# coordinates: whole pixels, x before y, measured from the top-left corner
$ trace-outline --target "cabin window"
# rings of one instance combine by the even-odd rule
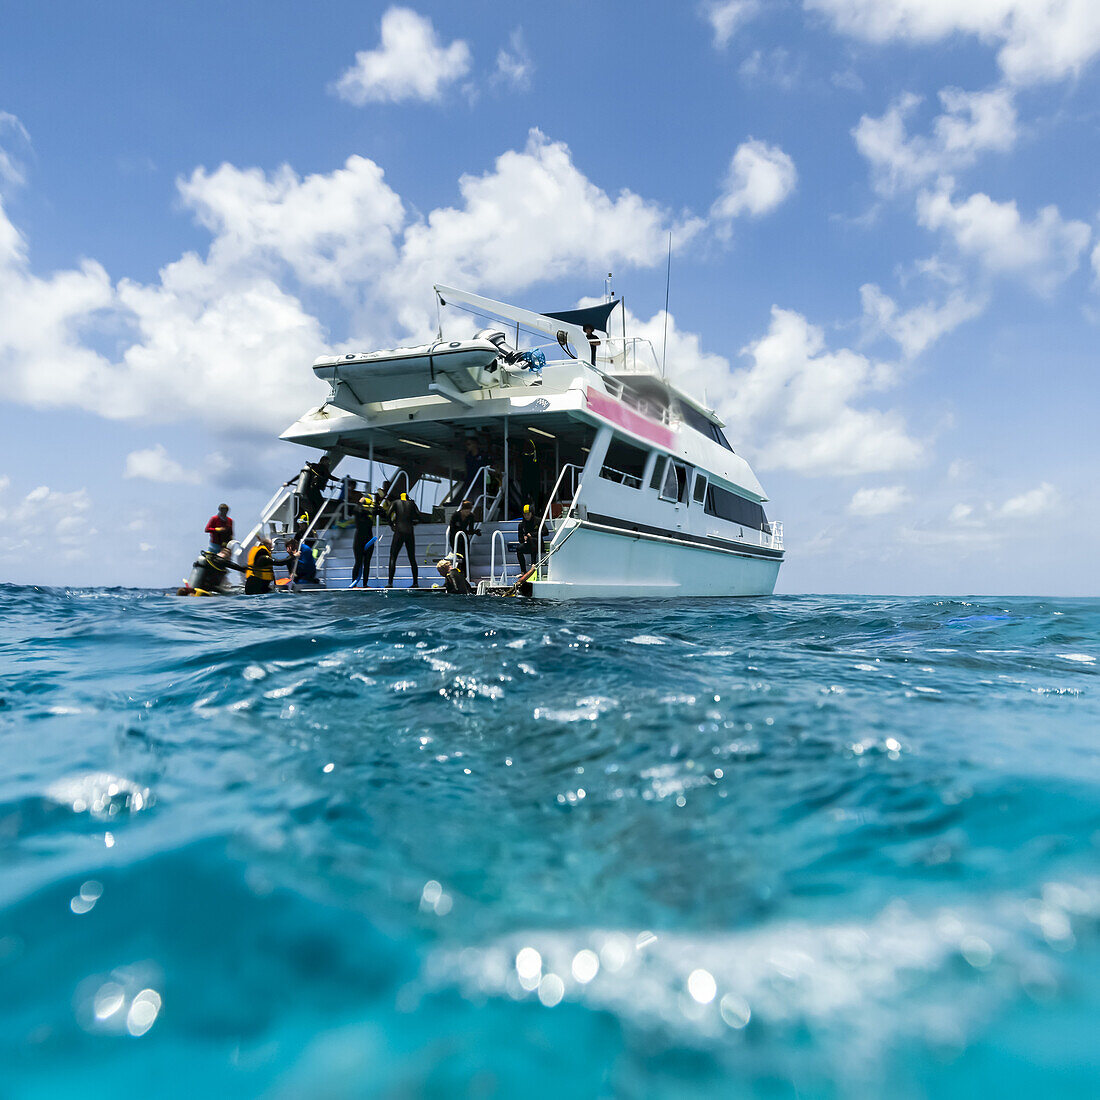
[[[711,484],[706,489],[704,509],[707,514],[746,527],[758,530],[764,530],[767,522],[763,507],[759,503],[748,500],[732,492]]]
[[[640,490],[648,454],[647,451],[614,436],[609,446],[599,477]]]
[[[650,483],[650,489],[658,489],[662,486],[665,465],[667,460],[664,456],[658,455],[655,461]]]
[[[719,427],[695,408],[682,402],[678,405],[680,414],[686,424],[705,437],[717,443],[724,448],[732,452],[733,449]]]
[[[702,475],[696,473],[693,492],[693,501],[696,503],[703,503],[705,497],[707,486],[707,479]]]
[[[662,498],[670,501],[683,502],[687,501],[687,491],[689,480],[688,469],[680,464],[670,460],[667,465],[664,481],[660,494]]]

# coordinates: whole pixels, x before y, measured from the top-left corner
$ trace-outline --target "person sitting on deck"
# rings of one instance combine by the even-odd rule
[[[527,558],[529,556],[533,565],[538,559],[538,522],[533,513],[530,505],[524,505],[522,518],[517,525],[517,534],[516,553],[520,568],[521,574],[527,571]]]
[[[216,552],[227,544],[233,539],[233,521],[229,516],[229,504],[223,503],[218,506],[217,513],[211,517],[205,528],[210,537],[209,550]]]
[[[457,560],[453,561],[449,558],[443,558],[437,564],[437,570],[444,579],[444,588],[447,594],[467,595],[474,594],[474,590],[465,575],[461,564],[462,560],[461,556],[457,556]]]
[[[453,513],[448,528],[448,543],[451,550],[456,552],[459,548],[458,536],[460,532],[465,535],[466,549],[468,554],[472,539],[478,532],[472,510],[472,502],[468,499],[464,499],[458,509]]]
[[[416,557],[414,527],[422,518],[415,503],[402,493],[399,499],[393,502],[390,509],[388,519],[393,531],[389,559],[388,586],[392,589],[399,550],[404,546],[411,568],[412,588],[419,588]]]

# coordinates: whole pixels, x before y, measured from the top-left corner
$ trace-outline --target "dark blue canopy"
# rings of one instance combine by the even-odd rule
[[[618,299],[587,308],[555,312],[544,312],[542,315],[555,319],[583,328],[584,325],[590,324],[596,329],[606,333],[608,318],[613,309],[621,303]]]

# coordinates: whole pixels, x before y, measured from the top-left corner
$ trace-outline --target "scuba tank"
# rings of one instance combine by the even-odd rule
[[[311,472],[307,465],[301,472],[296,483],[296,492],[300,495],[304,495],[308,492],[311,476]]]
[[[200,558],[194,562],[192,570],[185,583],[187,587],[193,590],[201,587],[200,581],[204,579],[207,569],[205,561]]]

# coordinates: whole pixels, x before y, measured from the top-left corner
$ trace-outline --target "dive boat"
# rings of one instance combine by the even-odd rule
[[[441,319],[436,341],[416,347],[318,358],[313,372],[331,386],[327,399],[288,428],[280,438],[328,454],[332,471],[340,467],[339,493],[311,518],[307,535],[316,555],[319,575],[328,587],[348,587],[352,568],[351,504],[369,486],[379,504],[383,479],[389,501],[403,494],[417,502],[424,521],[415,529],[417,562],[430,586],[436,559],[457,551],[479,592],[513,592],[545,599],[771,595],[784,554],[781,524],[766,518],[766,494],[746,460],[733,449],[715,412],[668,380],[649,341],[612,335],[611,316],[622,302],[611,297],[597,306],[554,313],[534,312],[439,284],[435,288]],[[244,554],[260,535],[286,539],[302,509],[302,497],[294,486],[277,490],[241,547]],[[522,571],[515,555],[516,529],[526,503],[539,527],[535,565]],[[481,533],[451,547],[446,525],[463,498],[471,498]],[[391,533],[380,520],[367,586],[386,587]],[[443,339],[443,308],[474,314],[483,326],[473,337]],[[412,573],[402,550],[393,587],[409,587]],[[480,456],[471,477],[466,461],[471,452]]]

